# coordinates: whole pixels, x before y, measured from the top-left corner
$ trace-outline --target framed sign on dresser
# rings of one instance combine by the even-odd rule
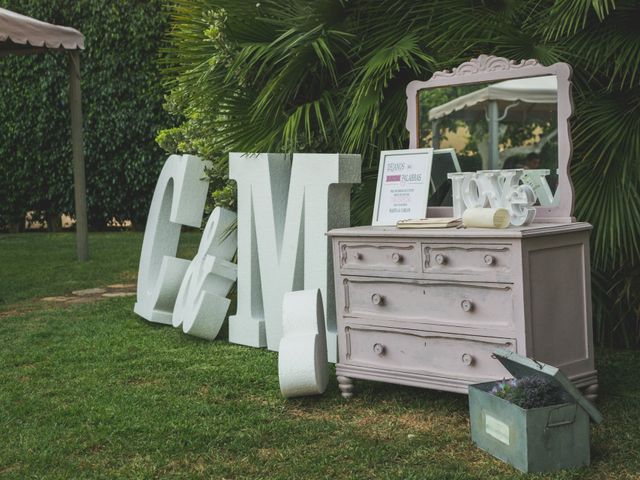
[[[541,180],[547,194],[536,206],[536,218],[531,225],[501,229],[463,228],[403,229],[375,226],[331,229],[335,281],[338,336],[338,362],[335,369],[343,397],[354,395],[353,379],[371,380],[466,393],[468,385],[511,376],[491,354],[498,347],[559,367],[590,400],[596,399],[598,386],[594,361],[592,332],[589,247],[590,224],[573,221],[573,189],[569,175],[571,152],[569,121],[572,111],[569,65],[557,64],[547,67],[534,60],[516,62],[497,57],[481,56],[450,71],[436,72],[428,82],[412,82],[407,89],[410,148],[455,148],[462,170],[523,168]],[[428,207],[428,216],[449,217],[452,213],[450,192],[442,191],[432,197],[442,201]],[[432,89],[445,89],[432,96]]]

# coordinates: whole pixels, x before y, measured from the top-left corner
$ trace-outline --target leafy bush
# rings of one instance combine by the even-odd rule
[[[141,1],[129,0],[80,0],[72,2],[65,0],[0,0],[0,6],[45,21],[74,27],[85,35],[85,50],[81,55],[81,65],[85,152],[89,222],[97,228],[112,218],[144,222],[158,173],[166,156],[154,141],[157,131],[170,125],[170,116],[162,109],[163,89],[157,62],[159,47],[168,27],[168,15],[160,0]],[[28,210],[43,211],[49,216],[73,212],[73,189],[68,92],[67,56],[59,51],[36,55],[0,57],[0,126],[0,224],[18,224]]]
[[[449,68],[484,53],[519,59],[536,58],[547,66],[560,61],[570,63],[574,68],[573,177],[576,193],[576,217],[593,223],[592,254],[596,342],[640,345],[640,215],[640,37],[637,33],[640,4],[632,0],[610,1],[557,0],[553,2],[517,1],[442,0],[431,2],[397,1],[289,0],[175,0],[167,70],[173,111],[187,119],[177,132],[186,151],[202,153],[216,163],[215,176],[219,188],[226,183],[226,154],[230,151],[334,151],[361,153],[364,161],[363,185],[355,189],[352,213],[352,224],[370,223],[375,187],[375,172],[380,150],[407,147],[405,86],[414,79],[428,79],[434,71]]]

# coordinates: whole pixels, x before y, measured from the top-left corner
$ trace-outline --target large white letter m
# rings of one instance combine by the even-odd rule
[[[255,154],[231,153],[230,158],[230,178],[237,182],[238,198],[238,260],[237,313],[229,319],[229,340],[235,343],[259,347],[266,345],[270,350],[277,350],[282,333],[282,303],[284,293],[298,290],[320,288],[326,314],[328,360],[335,363],[337,351],[335,308],[331,246],[326,234],[329,229],[350,226],[350,185],[360,182],[360,155],[326,154],[293,154],[293,163],[290,156],[282,154]]]

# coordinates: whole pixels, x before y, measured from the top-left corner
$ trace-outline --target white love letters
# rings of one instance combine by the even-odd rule
[[[520,169],[512,169],[510,170],[487,170],[475,172],[463,172],[449,173],[448,178],[452,181],[453,213],[455,217],[461,217],[467,208],[504,208],[508,210],[511,218],[511,224],[516,226],[527,225],[533,221],[536,211],[533,206],[536,201],[536,195],[530,185],[520,183],[522,179],[524,170]]]
[[[294,154],[292,158],[282,154],[255,154],[231,153],[230,158],[230,178],[236,180],[238,193],[238,306],[236,315],[232,316],[229,323],[229,341],[252,346],[266,346],[271,350],[277,350],[282,334],[282,303],[285,292],[317,288],[321,289],[326,317],[328,360],[335,363],[337,354],[335,304],[330,243],[324,234],[331,228],[349,226],[350,184],[360,182],[360,156],[337,154]]]
[[[550,169],[531,169],[529,170],[523,170],[522,182],[530,186],[533,190],[541,206],[551,206],[556,204],[556,200],[547,181],[546,176],[550,174]]]

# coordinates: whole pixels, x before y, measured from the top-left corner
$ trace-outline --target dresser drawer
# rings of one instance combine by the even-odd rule
[[[464,275],[473,277],[480,280],[493,281],[511,281],[512,250],[511,244],[501,245],[463,244],[422,243],[422,264],[423,272],[429,274]]]
[[[388,279],[375,279],[356,277],[348,277],[343,279],[345,306],[344,316],[381,319],[400,322],[404,321],[408,322],[490,328],[513,328],[513,293],[511,284],[466,282]]]
[[[493,351],[498,347],[516,351],[516,340],[509,338],[462,336],[424,331],[415,331],[373,327],[349,323],[344,327],[345,351],[340,354],[341,363],[381,368],[398,371],[410,371],[446,377],[482,379],[494,379],[510,376],[499,361],[492,358]]]
[[[340,254],[340,270],[382,271],[395,272],[421,272],[421,256],[419,243],[407,242],[375,242],[339,242]]]

